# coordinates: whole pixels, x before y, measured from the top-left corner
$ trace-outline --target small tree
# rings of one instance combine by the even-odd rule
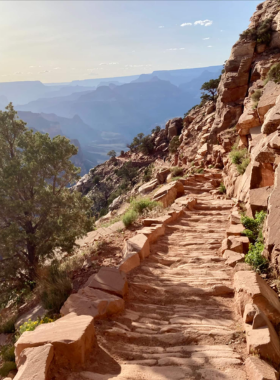
[[[114,150],[112,150],[108,152],[107,155],[111,157],[114,157],[115,159],[116,155],[116,151]]]
[[[38,267],[42,265],[47,258],[52,258],[56,249],[61,249],[68,252],[72,250],[76,239],[83,236],[91,227],[91,220],[86,216],[90,206],[90,201],[77,192],[71,191],[67,187],[77,181],[80,169],[76,168],[69,159],[77,153],[77,148],[65,137],[57,136],[52,139],[48,135],[26,129],[24,121],[17,119],[17,114],[10,102],[5,112],[0,112],[0,271],[1,287],[0,292],[8,288],[22,287],[27,284],[32,286],[36,281]]]
[[[202,85],[201,90],[203,91],[201,97],[202,101],[216,101],[217,95],[217,91],[221,76],[217,79],[212,79]]]

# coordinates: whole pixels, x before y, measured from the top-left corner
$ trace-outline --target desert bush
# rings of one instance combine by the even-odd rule
[[[3,360],[3,361],[7,362],[14,362],[15,360],[15,347],[12,345],[5,345],[1,347],[0,354]]]
[[[125,162],[121,168],[117,170],[116,171],[117,176],[121,177],[125,183],[127,183],[129,182],[133,184],[138,172],[137,168],[133,166],[133,165],[130,160],[129,162]]]
[[[262,94],[262,91],[259,89],[258,89],[252,94],[251,98],[254,102],[258,102],[259,101]]]
[[[178,136],[174,136],[170,142],[169,144],[169,148],[168,148],[170,153],[176,153],[180,145],[179,137]]]
[[[242,234],[246,235],[250,240],[250,244],[248,253],[245,258],[245,262],[252,266],[254,270],[261,273],[266,271],[268,268],[268,261],[262,254],[264,248],[262,231],[264,222],[266,215],[265,211],[261,211],[256,213],[255,218],[251,218],[244,215],[241,218],[241,223],[244,225],[245,229]]]
[[[10,361],[12,362],[7,361],[7,362],[4,363],[0,369],[0,374],[2,377],[6,377],[9,373],[10,371],[18,369],[17,368],[15,362]]]
[[[159,126],[157,126],[153,129],[152,129],[151,133],[154,134],[154,133],[157,134],[161,131],[161,127]]]
[[[223,182],[221,182],[219,188],[219,192],[222,194],[226,193],[226,188]]]
[[[229,156],[233,164],[234,163],[236,166],[237,170],[239,174],[243,174],[245,171],[250,162],[250,158],[248,156],[248,152],[246,148],[244,149],[238,149],[236,145],[234,145],[231,152]]]
[[[2,321],[1,319],[0,324],[0,333],[5,333],[7,334],[16,332],[15,331],[15,324],[17,317],[18,316],[14,316],[10,318],[10,319]]]
[[[135,213],[135,211],[131,209],[127,211],[124,215],[122,219],[123,223],[124,223],[125,227],[128,227],[137,219],[138,215],[136,211]]]
[[[151,200],[147,198],[143,198],[138,200],[133,200],[131,203],[131,207],[135,212],[140,214],[143,213],[144,209],[148,209],[151,210],[159,205],[159,203],[155,201],[151,201]]]
[[[255,243],[258,239],[258,241],[262,241],[263,237],[262,236],[262,231],[263,225],[266,215],[267,214],[263,211],[259,211],[261,212],[256,212],[255,218],[251,218],[247,216],[243,215],[241,218],[241,223],[244,225],[245,229],[243,233],[245,235],[250,239],[251,243]]]
[[[152,175],[153,165],[149,165],[146,169],[145,167],[143,178],[143,182],[147,182],[151,180],[152,179]]]
[[[42,324],[51,323],[55,321],[51,318],[45,317],[41,318],[36,319],[38,320],[33,321],[30,319],[26,322],[21,325],[19,329],[19,335],[21,335],[26,331],[33,331],[37,328],[36,327]]]
[[[280,63],[277,63],[273,65],[272,66],[268,72],[267,76],[266,77],[266,82],[270,81],[271,80],[275,82],[275,83],[279,83],[280,81]]]
[[[72,290],[72,284],[70,279],[66,270],[62,269],[59,265],[57,261],[54,261],[49,267],[45,268],[44,272],[41,276],[39,280],[40,297],[43,305],[46,309],[51,310],[58,313],[63,304],[66,300],[70,294]]]
[[[264,273],[268,269],[269,263],[268,261],[262,254],[264,248],[264,244],[260,242],[256,242],[255,244],[250,244],[248,253],[245,258],[245,262],[252,266],[255,271],[260,273]]]
[[[184,171],[183,168],[179,167],[174,167],[171,169],[172,177],[177,177],[183,175]]]
[[[250,162],[250,158],[248,157],[247,157],[243,159],[241,164],[237,165],[237,170],[240,175],[245,174],[243,173],[247,170],[246,169]]]
[[[244,31],[240,34],[240,38],[243,39],[251,40],[255,41],[259,44],[264,44],[268,45],[271,41],[272,31],[271,27],[272,19],[269,18],[264,20],[255,28],[249,28]]]

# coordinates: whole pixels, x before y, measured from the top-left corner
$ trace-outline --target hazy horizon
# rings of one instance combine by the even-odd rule
[[[148,2],[138,1],[96,1],[92,2],[82,1],[58,1],[54,2],[44,1],[0,1],[0,56],[1,60],[0,75],[0,82],[37,81],[44,83],[60,83],[88,79],[117,77],[143,74],[159,70],[171,70],[221,65],[228,57],[232,46],[238,38],[240,32],[247,28],[248,20],[257,7],[258,1],[239,1],[152,1]]]

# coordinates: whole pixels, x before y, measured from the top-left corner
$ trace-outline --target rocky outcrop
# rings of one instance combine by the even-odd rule
[[[184,195],[184,187],[181,181],[175,181],[161,187],[154,195],[153,200],[156,201],[163,203],[163,207],[166,207],[172,204],[175,200],[177,198],[183,195]]]
[[[95,331],[92,317],[84,315],[78,317],[75,313],[71,313],[66,316],[52,323],[39,325],[34,331],[27,331],[22,334],[15,346],[16,363],[19,369],[22,358],[21,354],[24,350],[33,348],[34,347],[40,347],[51,344],[53,348],[53,360],[56,366],[60,366],[73,369],[82,366],[93,347],[95,343]]]

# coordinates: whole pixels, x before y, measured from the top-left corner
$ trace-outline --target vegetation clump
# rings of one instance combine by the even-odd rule
[[[37,320],[33,321],[30,319],[26,322],[21,325],[19,329],[19,335],[21,335],[26,331],[33,331],[37,328],[36,327],[42,324],[50,323],[54,322],[54,320],[50,318],[46,317],[42,318],[39,317]]]
[[[235,144],[232,148],[232,149],[229,156],[231,160],[236,166],[238,172],[241,176],[246,170],[246,169],[250,162],[250,160],[247,149],[238,149],[237,145]]]
[[[207,82],[204,83],[201,88],[202,92],[201,99],[204,104],[207,101],[211,101],[215,102],[217,98],[217,90],[220,82],[221,76],[220,77],[216,79],[212,79]]]
[[[274,81],[275,83],[279,83],[280,81],[280,63],[277,63],[273,65],[272,66],[268,72],[267,76],[266,77],[266,84],[269,81]]]
[[[264,44],[269,45],[272,35],[272,27],[271,29],[272,20],[273,19],[269,18],[264,20],[255,28],[249,28],[244,31],[240,34],[240,38],[243,39],[255,41],[259,44]]]
[[[180,167],[176,167],[178,166],[174,167],[171,169],[172,177],[178,177],[183,175],[184,171],[184,169]]]
[[[248,253],[245,258],[245,262],[252,266],[254,270],[260,273],[265,272],[268,268],[268,261],[262,254],[264,247],[263,236],[262,231],[264,222],[266,215],[265,211],[261,211],[256,213],[255,218],[250,218],[246,216],[241,216],[241,223],[244,225],[245,229],[242,233],[249,238],[250,242],[249,249]]]
[[[79,178],[78,174],[80,170],[69,159],[79,151],[66,137],[58,136],[51,139],[48,134],[44,134],[27,129],[24,122],[18,119],[16,112],[10,102],[4,112],[0,111],[0,249],[1,253],[0,268],[0,294],[13,294],[13,290],[19,290],[25,288],[33,289],[36,285],[38,271],[47,258],[51,259],[58,248],[66,252],[71,252],[75,244],[76,239],[84,235],[91,229],[92,221],[87,214],[90,207],[90,201],[79,193],[69,191],[69,185],[74,184]]]
[[[41,300],[44,307],[48,310],[50,310],[55,313],[59,313],[60,309],[72,291],[72,284],[70,279],[66,270],[60,267],[58,261],[54,261],[51,265],[43,270],[42,271],[39,281],[40,295]]]
[[[221,182],[219,187],[219,191],[221,194],[225,194],[226,192],[226,188],[223,182]]]
[[[170,142],[169,145],[169,152],[172,153],[176,153],[180,145],[179,136],[174,136]]]
[[[4,363],[0,369],[0,376],[5,377],[12,371],[17,369],[15,362],[11,361],[6,361],[8,362],[4,362]]]
[[[139,133],[133,140],[132,143],[127,145],[127,146],[131,151],[136,152],[140,152],[147,155],[150,154],[152,154],[154,150],[154,146],[150,135],[145,136],[143,133]]]
[[[114,150],[109,151],[107,154],[109,157],[114,157],[115,159],[116,155],[116,151]]]
[[[125,226],[128,227],[139,217],[139,214],[141,214],[146,210],[151,210],[157,207],[161,206],[158,202],[150,200],[149,198],[144,198],[136,200],[135,199],[131,201],[130,207],[128,211],[123,216],[122,220]]]
[[[258,89],[252,94],[251,98],[253,102],[252,108],[255,109],[257,108],[258,104],[259,101],[262,95],[262,91],[259,89]]]

